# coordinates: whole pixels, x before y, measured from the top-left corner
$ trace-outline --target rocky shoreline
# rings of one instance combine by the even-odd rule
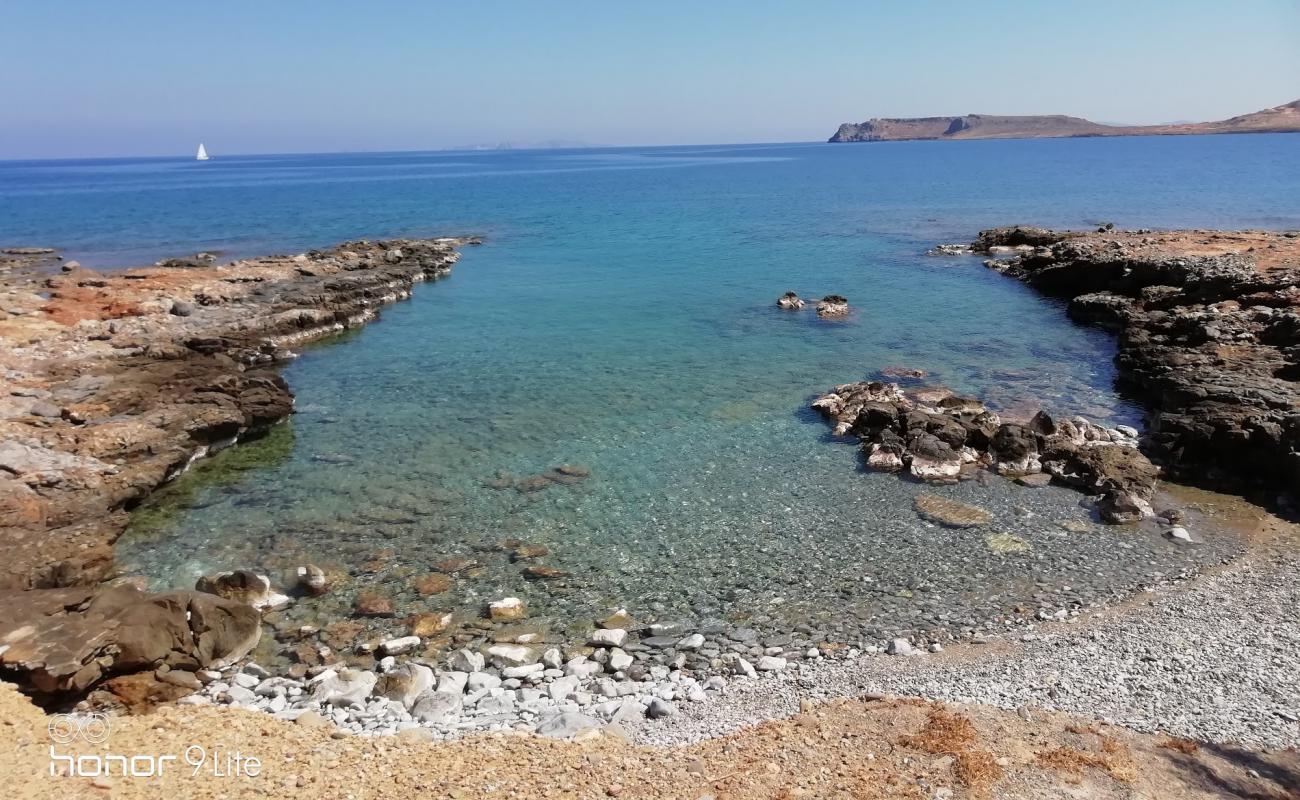
[[[256,644],[261,618],[244,604],[197,591],[152,595],[126,587],[101,593],[60,587],[91,587],[114,574],[113,545],[128,524],[129,509],[198,460],[240,440],[260,435],[293,412],[293,397],[275,366],[295,356],[289,348],[371,321],[382,306],[409,296],[415,283],[447,275],[468,238],[347,243],[329,250],[245,260],[218,266],[206,259],[170,260],[154,267],[101,273],[59,259],[43,247],[9,249],[0,262],[0,376],[0,555],[0,671],[51,693],[81,692],[106,676],[173,664],[192,668],[238,660]],[[198,615],[195,603],[212,612]]]
[[[1252,493],[1264,502],[1290,505],[1300,478],[1300,238],[1296,232],[1122,231],[1106,228],[1091,232],[1054,231],[1023,226],[982,231],[968,251],[992,255],[985,265],[1052,296],[1068,299],[1068,315],[1080,322],[1116,332],[1121,388],[1135,395],[1150,411],[1142,449],[1174,479],[1227,491]]]
[[[448,739],[472,731],[527,730],[558,738],[678,716],[739,686],[812,681],[824,670],[862,663],[863,656],[940,654],[951,639],[923,626],[934,610],[918,605],[906,634],[863,635],[840,642],[823,630],[762,631],[717,620],[638,620],[623,610],[603,620],[580,642],[527,624],[524,603],[505,597],[484,608],[483,618],[453,624],[451,613],[416,614],[402,621],[407,635],[378,637],[360,621],[398,616],[390,599],[358,595],[354,618],[318,628],[273,615],[292,593],[304,598],[330,592],[330,575],[305,563],[285,585],[244,570],[206,577],[199,591],[151,595],[120,579],[105,589],[86,588],[113,574],[112,547],[134,503],[205,455],[262,432],[292,411],[292,395],[274,370],[293,346],[367,321],[421,280],[446,275],[465,239],[344,244],[333,250],[214,266],[193,262],[103,275],[68,264],[51,276],[47,253],[18,254],[41,263],[11,270],[5,286],[8,318],[0,321],[8,392],[0,400],[0,504],[19,525],[0,529],[7,558],[0,626],[0,672],[56,706],[90,693],[82,708],[135,709],[171,701],[253,708],[305,725],[331,724],[354,734],[398,733]],[[999,474],[1032,488],[1054,480],[1097,495],[1097,511],[1110,523],[1132,522],[1153,516],[1157,469],[1139,448],[1137,431],[1042,415],[1005,421],[976,401],[939,389],[868,382],[839,386],[813,403],[844,433],[860,438],[869,465],[942,485]],[[942,528],[980,527],[988,522],[988,512],[934,492],[916,496],[916,515]],[[1013,273],[1045,246],[1018,240],[1026,228],[982,234],[980,249],[1017,258],[991,265]],[[265,624],[294,656],[292,667],[271,671],[248,661]],[[986,642],[1035,624],[1033,607],[1015,619],[951,622]],[[1094,604],[1036,594],[1037,621],[1074,620]],[[1024,552],[1026,543],[996,530],[978,539],[994,552]],[[1195,542],[1172,510],[1158,518],[1173,546]],[[422,579],[436,595],[467,565],[450,563]],[[510,558],[546,570],[533,562],[546,548],[510,539]],[[560,467],[547,482],[581,480],[574,467]],[[1062,245],[1088,236],[1060,233]]]

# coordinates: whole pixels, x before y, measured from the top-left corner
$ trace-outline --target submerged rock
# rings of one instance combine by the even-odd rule
[[[925,519],[948,527],[961,528],[971,528],[988,524],[992,519],[991,514],[982,508],[930,493],[921,493],[914,500],[914,507],[918,515]]]
[[[453,614],[449,612],[424,612],[415,614],[407,618],[407,625],[411,635],[423,638],[433,636],[446,630],[450,627],[453,620]]]
[[[490,603],[488,607],[488,617],[494,621],[510,621],[523,619],[527,614],[523,601],[516,597],[508,597]]]
[[[320,567],[309,564],[297,568],[295,573],[298,587],[309,595],[318,596],[325,594],[329,588],[326,574]]]
[[[395,612],[393,601],[387,596],[375,590],[363,590],[357,594],[354,600],[354,610],[357,615],[365,617],[382,617],[393,616]]]
[[[412,580],[411,585],[418,595],[425,597],[446,592],[452,588],[454,581],[447,574],[436,572],[420,576]]]
[[[996,553],[1021,553],[1030,551],[1032,547],[1029,542],[1022,538],[1006,532],[989,533],[985,538],[985,543],[989,550]]]

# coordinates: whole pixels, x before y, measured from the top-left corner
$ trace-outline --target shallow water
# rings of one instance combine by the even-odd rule
[[[1238,545],[1225,535],[1182,550],[1151,531],[1093,527],[1077,493],[1057,488],[1030,490],[995,479],[936,490],[993,511],[990,527],[956,532],[923,523],[910,508],[920,485],[860,470],[853,446],[829,439],[825,425],[805,409],[812,394],[894,364],[925,369],[933,380],[1014,411],[1038,408],[1135,425],[1141,415],[1112,392],[1114,344],[1107,335],[1070,324],[1059,305],[983,268],[978,259],[923,256],[935,242],[968,240],[979,227],[1008,223],[1300,227],[1300,189],[1289,167],[1297,136],[1259,136],[855,145],[805,145],[504,153],[408,154],[220,159],[204,164],[158,161],[0,164],[0,202],[8,213],[3,242],[61,245],[85,263],[108,265],[202,250],[285,252],[355,236],[485,233],[488,244],[468,250],[452,277],[425,287],[364,330],[310,348],[285,371],[301,412],[267,438],[219,456],[155,499],[119,547],[121,563],[163,585],[188,586],[202,572],[241,566],[276,571],[310,560],[350,576],[326,598],[299,602],[289,618],[314,621],[344,615],[355,590],[376,587],[396,598],[399,614],[452,607],[474,617],[491,598],[520,595],[539,619],[561,630],[623,605],[642,618],[723,618],[774,630],[802,624],[840,640],[921,629],[959,634],[1010,616],[1095,601],[1221,558]],[[774,299],[791,288],[810,298],[843,293],[857,311],[842,323],[775,309]],[[543,563],[572,573],[561,581],[530,581],[496,544],[513,537],[551,549]],[[445,594],[419,599],[408,582],[453,555],[480,562]],[[499,473],[528,477],[562,464],[581,465],[591,477],[530,492],[492,487]],[[993,552],[985,537],[1008,532],[1024,543],[1019,552]]]

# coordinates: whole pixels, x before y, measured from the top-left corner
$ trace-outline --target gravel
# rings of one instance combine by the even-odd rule
[[[1252,747],[1300,746],[1300,617],[1300,558],[1292,552],[1256,554],[1192,583],[1153,591],[1135,607],[1102,612],[1017,633],[1015,639],[999,639],[938,654],[902,657],[870,656],[844,661],[815,661],[800,663],[798,670],[730,683],[725,694],[685,708],[667,724],[637,720],[628,727],[636,742],[651,744],[685,743],[724,734],[738,727],[797,712],[800,699],[887,693],[958,702],[981,703],[1031,714],[1035,708],[1064,711],[1150,732],[1160,732],[1202,741],[1233,742]]]

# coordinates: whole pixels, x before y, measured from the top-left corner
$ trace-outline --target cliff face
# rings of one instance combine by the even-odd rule
[[[1224,133],[1300,132],[1300,100],[1288,104],[1215,122],[1149,126],[1119,126],[1098,124],[1082,118],[1059,115],[1003,116],[977,114],[953,117],[879,118],[856,124],[844,123],[828,141],[841,142],[954,139],[1051,138],[1089,136],[1215,134]]]

